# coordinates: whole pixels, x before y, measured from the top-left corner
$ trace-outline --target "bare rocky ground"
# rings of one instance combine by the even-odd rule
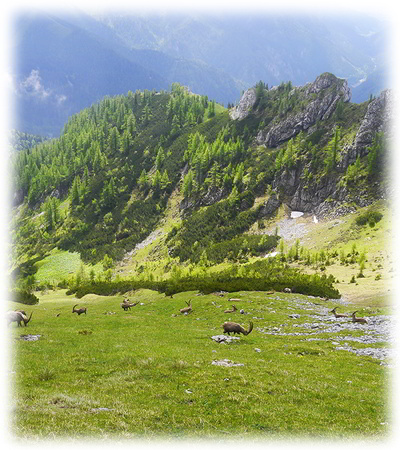
[[[380,360],[382,365],[390,366],[394,355],[394,339],[395,317],[387,315],[363,316],[368,320],[367,324],[352,323],[351,318],[335,318],[330,312],[331,308],[317,303],[315,297],[309,297],[309,301],[293,297],[293,306],[304,311],[304,314],[290,314],[290,309],[287,322],[271,327],[260,327],[256,328],[259,332],[270,335],[291,336],[304,336],[305,341],[330,341],[335,349],[352,352],[360,356],[370,356]],[[285,328],[290,325],[299,331],[286,332]],[[297,324],[292,322],[306,318],[308,320]],[[363,344],[367,347],[355,347],[353,343]],[[277,295],[275,300],[283,300]],[[336,333],[334,337],[326,335]]]
[[[307,217],[303,217],[299,222],[298,217],[287,217],[279,221],[266,231],[267,234],[273,234],[276,228],[278,229],[278,233],[284,241],[289,243],[293,242],[297,239],[303,239],[310,231],[311,227],[315,226],[310,217],[307,221],[303,220]]]

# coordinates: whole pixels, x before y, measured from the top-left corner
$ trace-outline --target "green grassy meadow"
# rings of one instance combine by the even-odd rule
[[[13,348],[9,369],[13,399],[11,419],[12,432],[16,437],[59,438],[231,438],[235,437],[254,438],[381,438],[389,435],[390,409],[388,403],[391,368],[373,358],[335,349],[333,342],[341,335],[349,334],[348,330],[318,335],[322,340],[307,340],[305,335],[274,335],[263,332],[279,327],[286,333],[299,332],[301,324],[318,321],[313,315],[326,319],[329,313],[321,313],[321,307],[332,308],[334,303],[295,294],[256,292],[241,292],[220,297],[213,294],[200,296],[195,292],[176,294],[171,298],[152,291],[142,290],[130,293],[129,299],[142,303],[125,312],[120,307],[122,296],[104,297],[88,295],[78,300],[60,290],[39,294],[40,303],[34,306],[9,304],[10,309],[20,308],[34,313],[27,327],[18,328],[15,323],[8,326]],[[255,325],[252,333],[228,344],[215,342],[210,336],[222,334],[222,323],[227,320],[239,321],[247,330],[250,319]],[[234,304],[249,314],[223,313],[232,303],[228,298],[240,298]],[[87,315],[72,314],[72,306],[77,303],[88,308]],[[193,312],[185,316],[178,313],[188,300],[192,300]],[[226,367],[211,364],[226,359],[240,366]],[[20,340],[23,334],[41,335],[37,341]],[[352,307],[340,306],[341,312],[352,312]],[[386,310],[369,311],[368,315],[386,313]],[[301,314],[295,321],[288,314]]]

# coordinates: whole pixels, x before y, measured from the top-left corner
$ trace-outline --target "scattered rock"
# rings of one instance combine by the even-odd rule
[[[29,334],[27,335],[22,335],[18,338],[17,339],[28,341],[37,341],[42,336],[40,335],[33,335]]]
[[[234,363],[230,360],[228,359],[225,359],[221,360],[214,360],[212,361],[212,365],[214,365],[228,367],[244,366],[244,364],[240,363]]]
[[[98,408],[93,408],[92,407],[91,412],[99,412],[108,411],[112,411],[115,409],[104,407],[100,407]]]
[[[240,340],[240,337],[231,336],[223,335],[224,334],[220,335],[213,336],[210,338],[219,343],[229,343],[235,340]]]

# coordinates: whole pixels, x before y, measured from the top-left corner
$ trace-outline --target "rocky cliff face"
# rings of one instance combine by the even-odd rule
[[[326,174],[322,177],[315,177],[311,182],[303,179],[303,172],[308,165],[306,156],[293,167],[277,171],[272,186],[280,194],[279,199],[283,201],[292,209],[310,213],[325,214],[333,207],[339,207],[346,202],[354,202],[361,206],[365,206],[368,202],[366,193],[360,191],[356,199],[339,180],[346,172],[348,167],[356,161],[358,157],[362,158],[366,156],[377,132],[385,132],[385,136],[390,136],[390,123],[392,115],[392,97],[390,91],[383,91],[380,96],[369,103],[364,116],[359,122],[353,122],[352,131],[348,136],[354,135],[351,141],[347,137],[339,153],[336,168],[332,173]],[[283,117],[276,116],[258,131],[254,141],[255,145],[268,147],[269,149],[283,147],[285,143],[301,132],[305,132],[306,137],[317,129],[317,124],[330,119],[336,110],[340,101],[344,104],[350,101],[351,94],[346,80],[336,78],[333,74],[323,73],[312,83],[292,89],[288,96],[296,96],[297,102],[294,108]],[[251,89],[244,94],[239,104],[231,113],[231,118],[235,120],[242,120],[252,113],[257,114],[254,110],[256,102],[255,90]],[[278,207],[279,203],[275,197],[265,209],[265,214],[270,214],[271,210]],[[383,190],[378,187],[374,186],[377,193]],[[335,126],[335,118],[330,126]]]
[[[377,132],[385,132],[388,137],[390,137],[391,131],[391,118],[393,114],[392,98],[391,91],[385,89],[379,97],[371,101],[354,140],[351,144],[346,147],[342,153],[340,164],[340,166],[344,171],[351,164],[355,162],[358,156],[361,158],[367,155],[368,151],[368,147],[370,147]]]
[[[269,127],[259,132],[256,138],[257,145],[266,145],[269,147],[275,147],[295,136],[301,131],[305,131],[314,125],[319,120],[324,120],[329,118],[335,109],[340,98],[344,102],[348,102],[351,97],[350,90],[346,80],[342,80],[329,73],[321,74],[314,82],[300,88],[294,88],[300,90],[302,96],[309,100],[307,105],[303,111],[294,114],[290,114],[282,121],[278,122],[275,126]]]
[[[367,194],[360,189],[356,196],[350,194],[346,188],[338,183],[340,178],[346,171],[348,167],[356,161],[357,157],[361,158],[367,155],[376,133],[383,132],[390,136],[390,130],[392,111],[392,99],[390,91],[383,91],[379,97],[371,101],[352,143],[348,144],[341,152],[338,168],[339,173],[333,174],[324,178],[323,183],[318,183],[305,188],[299,169],[295,171],[285,172],[275,180],[275,188],[282,189],[290,197],[289,206],[293,209],[323,215],[328,214],[330,210],[340,207],[343,202],[354,202],[360,206],[366,206],[368,202]],[[375,186],[381,197],[385,197],[384,188]]]

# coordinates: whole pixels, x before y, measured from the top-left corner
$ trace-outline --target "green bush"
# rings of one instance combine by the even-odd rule
[[[256,256],[270,251],[275,248],[279,239],[279,236],[259,235],[244,235],[212,245],[206,250],[207,258],[210,261],[217,264],[223,262],[225,258],[232,261],[236,261],[241,255],[247,255]]]
[[[361,214],[355,219],[355,223],[359,226],[363,226],[367,224],[368,223],[371,227],[373,226],[382,219],[383,215],[383,214],[377,211],[376,211],[369,210]]]
[[[13,289],[11,292],[11,300],[15,302],[30,305],[38,304],[39,303],[39,299],[32,293],[19,289]]]
[[[139,289],[149,289],[171,295],[181,292],[197,290],[206,294],[221,290],[229,292],[246,291],[266,291],[271,290],[282,291],[288,287],[294,292],[307,295],[331,298],[340,298],[340,292],[332,286],[335,281],[334,276],[318,275],[312,275],[301,273],[298,269],[292,268],[273,258],[262,260],[240,267],[240,274],[237,266],[233,265],[220,273],[205,273],[204,275],[176,277],[164,281],[142,280],[128,280],[88,283],[75,287],[67,292],[68,295],[75,294],[78,299],[91,292],[98,295],[113,295]]]

